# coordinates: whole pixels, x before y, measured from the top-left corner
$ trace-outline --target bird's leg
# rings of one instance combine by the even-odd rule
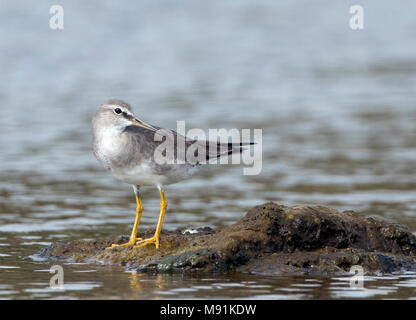
[[[139,192],[138,187],[135,187],[136,202],[137,204],[136,212],[136,216],[133,228],[131,233],[130,240],[126,243],[120,245],[118,244],[113,244],[109,247],[106,248],[107,250],[115,247],[124,246],[131,246],[135,245],[137,241],[141,241],[143,239],[141,238],[137,238],[137,232],[141,217],[143,209],[143,206],[141,196]]]
[[[150,238],[139,241],[136,246],[133,247],[135,248],[142,247],[146,245],[154,243],[156,247],[156,249],[159,249],[159,240],[162,226],[167,206],[167,201],[163,192],[160,188],[160,193],[161,199],[160,210],[160,214],[156,230],[154,236]]]

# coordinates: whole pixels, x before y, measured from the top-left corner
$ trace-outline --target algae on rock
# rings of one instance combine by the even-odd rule
[[[366,272],[379,272],[388,273],[404,270],[416,270],[416,238],[406,227],[379,217],[366,217],[352,211],[340,212],[336,210],[320,206],[298,206],[288,207],[270,202],[252,208],[240,221],[217,232],[209,228],[199,228],[197,233],[183,233],[179,231],[163,231],[159,251],[152,245],[140,248],[122,247],[105,250],[111,243],[122,243],[126,241],[125,236],[118,239],[84,241],[78,240],[67,243],[59,242],[41,250],[38,255],[51,259],[64,259],[96,261],[125,265],[140,272],[165,272],[197,270],[207,272],[218,272],[232,270],[270,275],[309,273],[310,274],[334,274],[348,272],[352,265],[361,265]],[[152,230],[147,230],[142,237],[151,236]]]

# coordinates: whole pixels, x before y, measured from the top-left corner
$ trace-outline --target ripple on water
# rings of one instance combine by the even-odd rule
[[[89,282],[80,282],[76,283],[66,283],[61,287],[52,288],[49,286],[41,288],[30,288],[24,289],[24,292],[31,293],[54,293],[58,292],[75,291],[86,291],[101,287],[102,285],[101,283]]]
[[[365,289],[355,289],[339,287],[335,287],[331,288],[331,293],[332,297],[337,298],[356,298],[354,299],[363,298],[373,298],[377,296],[386,296],[396,291],[396,289],[394,288],[389,287],[387,288],[385,287],[381,289],[379,288],[369,289],[363,288]]]

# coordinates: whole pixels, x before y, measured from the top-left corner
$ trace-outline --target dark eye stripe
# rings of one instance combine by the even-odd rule
[[[127,119],[131,120],[133,117],[125,112],[123,112],[123,116]]]

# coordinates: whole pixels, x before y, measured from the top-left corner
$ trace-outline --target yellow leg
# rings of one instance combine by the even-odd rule
[[[137,191],[136,194],[136,201],[137,205],[136,212],[136,216],[132,232],[131,233],[130,240],[126,243],[120,245],[118,244],[113,244],[109,247],[106,248],[107,250],[111,249],[115,247],[124,246],[131,246],[135,245],[137,241],[141,241],[143,239],[141,238],[137,238],[137,234],[138,226],[139,226],[143,208],[142,200],[140,195]]]
[[[142,247],[146,245],[154,243],[157,249],[159,249],[159,240],[162,226],[164,218],[164,216],[166,212],[167,205],[167,201],[164,194],[162,190],[160,190],[161,201],[160,208],[160,213],[158,222],[156,230],[154,236],[150,238],[140,241],[133,247],[135,248]]]

